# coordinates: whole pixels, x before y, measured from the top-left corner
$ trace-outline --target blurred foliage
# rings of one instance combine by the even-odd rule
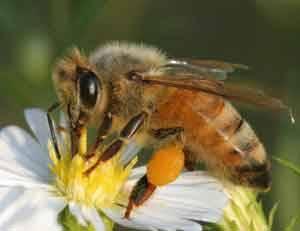
[[[62,226],[64,231],[95,231],[94,227],[89,223],[85,226],[80,224],[79,223],[76,218],[70,211],[68,207],[66,207],[59,213],[58,217],[58,221],[61,226]]]
[[[297,221],[298,223],[299,217],[300,216],[296,216],[292,218],[289,224],[285,227],[284,231],[293,231],[297,229],[295,228]]]
[[[300,167],[293,163],[289,161],[279,158],[274,157],[273,159],[277,161],[280,164],[285,167],[289,169],[300,176]]]
[[[51,71],[55,61],[71,47],[75,45],[88,52],[107,41],[114,40],[123,40],[153,44],[165,51],[171,56],[182,57],[220,59],[249,65],[252,70],[246,75],[233,80],[262,89],[285,100],[295,110],[296,120],[300,118],[297,113],[300,109],[299,99],[300,69],[300,26],[300,2],[296,0],[266,0],[246,1],[234,0],[220,1],[214,0],[210,1],[192,0],[183,1],[169,0],[162,1],[154,0],[88,0],[84,1],[76,0],[29,1],[11,0],[1,0],[0,5],[0,35],[1,39],[0,72],[0,126],[13,123],[24,126],[22,111],[25,107],[39,106],[46,109],[56,98],[51,79]],[[286,114],[276,115],[271,112],[242,107],[241,112],[253,126],[271,155],[300,163],[299,138],[300,134],[299,123],[291,125]],[[274,230],[282,230],[295,214],[300,213],[300,182],[296,175],[281,166],[273,165],[273,186],[271,192],[264,196],[265,207],[269,210],[275,202],[280,201],[273,225]],[[295,230],[299,230],[300,226],[296,223]]]

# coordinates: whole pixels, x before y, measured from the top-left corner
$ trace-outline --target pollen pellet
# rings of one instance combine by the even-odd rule
[[[181,148],[177,146],[169,146],[159,150],[155,153],[154,154],[148,164],[147,169],[147,178],[150,183],[157,186],[162,186],[172,182],[173,181],[177,178],[183,168],[184,164],[184,156],[183,152]]]

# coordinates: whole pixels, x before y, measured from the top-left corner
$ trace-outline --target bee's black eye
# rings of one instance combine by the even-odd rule
[[[99,81],[95,74],[93,72],[86,70],[82,70],[78,72],[79,90],[79,94],[81,103],[86,107],[91,108],[95,106],[99,92]]]

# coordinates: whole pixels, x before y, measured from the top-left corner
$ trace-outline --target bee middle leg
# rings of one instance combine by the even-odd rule
[[[135,116],[130,119],[129,121],[121,131],[118,138],[111,144],[106,148],[102,154],[98,159],[95,164],[88,169],[87,169],[85,173],[88,174],[91,172],[102,162],[108,161],[110,159],[115,156],[122,147],[124,143],[123,139],[129,139],[134,135],[135,135],[145,121],[148,115],[146,112],[142,111],[142,112]]]

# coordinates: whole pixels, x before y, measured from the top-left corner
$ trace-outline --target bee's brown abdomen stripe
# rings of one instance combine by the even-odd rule
[[[239,131],[242,127],[245,122],[242,118],[239,118],[236,122],[233,127],[234,127],[234,131],[233,134],[240,132]]]
[[[231,151],[227,152],[233,154],[229,156],[241,155],[239,156],[249,156],[250,154],[254,154],[260,156],[265,156],[264,149],[262,146],[256,135],[252,129],[247,122],[243,119],[232,105],[227,101],[225,101],[225,106],[222,113],[212,121],[214,125],[220,132],[225,138],[224,142],[230,144],[231,144]]]
[[[224,108],[225,104],[224,100],[221,97],[201,92],[197,92],[197,94],[191,95],[193,94],[189,94],[190,96],[190,100],[189,105],[191,110],[195,112],[200,114],[209,120],[213,120],[221,114]]]
[[[219,114],[212,122],[216,128],[222,135],[228,139],[229,139],[240,129],[243,124],[244,123],[242,118],[241,117],[229,102],[225,101],[224,100],[224,105],[223,109]]]
[[[213,120],[217,117],[223,112],[225,105],[225,103],[223,99],[219,98],[216,99],[214,104],[210,105],[209,106],[207,109],[206,113],[205,113],[208,118],[212,120]]]
[[[244,152],[246,153],[250,153],[254,151],[255,151],[255,149],[259,146],[260,142],[259,143],[258,139],[255,138],[251,140],[246,140],[245,142],[241,143],[239,149]]]
[[[262,154],[264,155],[264,149],[260,146],[262,146],[256,135],[252,129],[249,125],[245,120],[242,120],[236,128],[235,132],[229,140],[235,149],[239,151],[242,156],[248,156],[251,154],[255,154],[255,153],[259,155]]]

